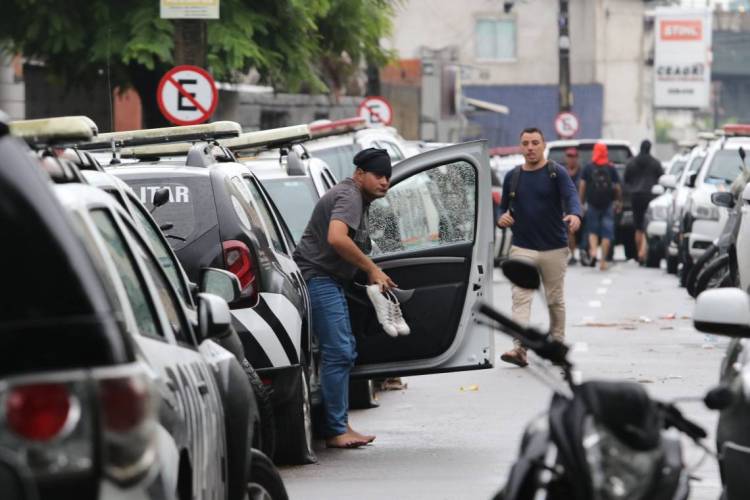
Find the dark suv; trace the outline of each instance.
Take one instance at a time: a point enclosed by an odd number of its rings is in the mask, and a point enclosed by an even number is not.
[[[242,291],[239,299],[231,303],[234,326],[241,338],[246,356],[265,384],[271,387],[276,429],[276,459],[283,462],[306,463],[313,461],[310,385],[315,372],[312,363],[307,291],[298,269],[291,257],[292,239],[261,184],[245,166],[215,156],[213,144],[199,143],[192,147],[186,156],[167,160],[146,157],[148,148],[139,152],[139,162],[112,168],[108,171],[128,183],[147,206],[153,207],[153,194],[166,187],[171,202],[154,210],[153,214],[169,239],[190,280],[197,283],[202,268],[216,267],[228,270],[239,278]]]

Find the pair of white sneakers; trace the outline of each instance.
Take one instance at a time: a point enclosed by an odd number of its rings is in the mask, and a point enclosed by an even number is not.
[[[389,289],[382,293],[378,284],[366,286],[368,296],[373,304],[378,320],[386,334],[392,337],[396,337],[400,335],[409,335],[410,329],[403,317],[398,299]]]

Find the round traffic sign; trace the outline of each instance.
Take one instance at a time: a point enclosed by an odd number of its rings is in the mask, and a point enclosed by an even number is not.
[[[218,103],[218,94],[214,80],[208,72],[196,66],[183,65],[173,68],[162,77],[157,90],[157,101],[160,110],[167,120],[177,125],[191,125],[205,122],[214,112]]]
[[[569,138],[575,136],[579,129],[579,119],[573,112],[562,112],[557,115],[554,123],[555,129],[558,135],[563,138]]]
[[[393,113],[392,108],[388,100],[380,96],[368,96],[360,104],[358,110],[358,116],[365,118],[369,125],[391,125],[393,118]]]

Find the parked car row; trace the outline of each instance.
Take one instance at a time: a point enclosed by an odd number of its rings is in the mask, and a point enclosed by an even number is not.
[[[1,206],[0,215],[28,246],[2,249],[8,263],[36,256],[42,262],[60,261],[46,277],[46,265],[10,281],[19,291],[0,328],[11,333],[0,393],[18,402],[18,417],[1,419],[0,446],[45,494],[86,478],[90,494],[78,498],[98,498],[106,488],[129,488],[137,498],[198,498],[208,491],[233,499],[262,488],[273,498],[285,498],[284,487],[269,457],[280,463],[308,463],[316,460],[312,444],[314,407],[320,403],[316,347],[310,324],[310,302],[306,285],[291,255],[316,201],[337,181],[327,162],[314,155],[314,141],[308,125],[246,133],[235,122],[98,134],[95,124],[83,116],[3,124],[0,157],[9,179],[0,178],[0,186],[19,207]],[[489,163],[485,143],[479,141],[429,150],[396,163],[388,196],[372,205],[371,226],[376,227],[386,213],[393,226],[374,233],[375,259],[411,296],[401,306],[413,335],[394,339],[384,333],[365,294],[353,289],[347,297],[360,353],[353,377],[372,378],[492,367],[495,337],[488,327],[468,320],[478,299],[492,297],[491,242],[492,214]],[[27,334],[31,330],[58,347],[50,351]],[[39,427],[34,427],[34,411],[52,412],[38,417]],[[44,171],[56,183],[50,187],[40,174]],[[18,184],[26,175],[36,183]],[[61,294],[71,302],[53,300]]]

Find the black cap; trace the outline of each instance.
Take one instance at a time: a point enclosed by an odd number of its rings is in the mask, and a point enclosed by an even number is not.
[[[390,157],[386,150],[377,148],[368,148],[360,151],[354,156],[353,161],[355,166],[367,172],[371,172],[377,175],[382,175],[390,179],[392,170]]]

